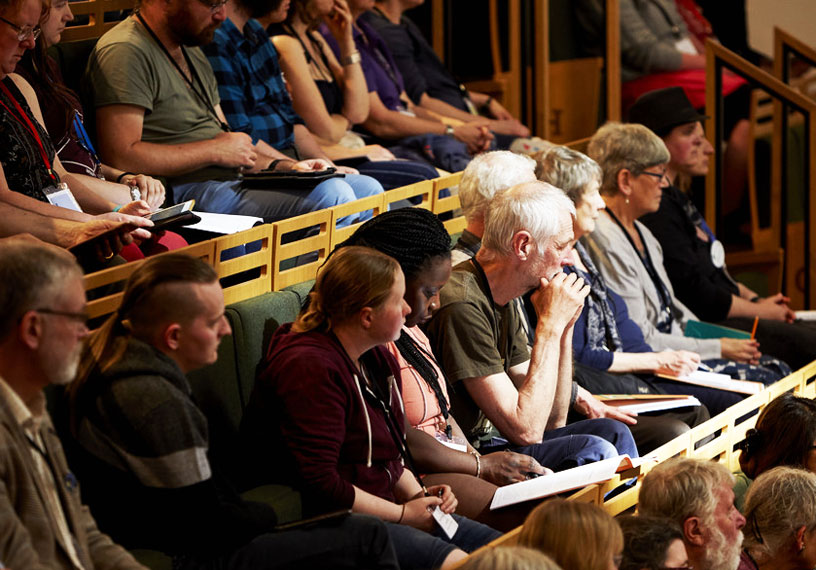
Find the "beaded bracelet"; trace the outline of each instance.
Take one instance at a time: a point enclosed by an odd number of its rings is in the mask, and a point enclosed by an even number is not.
[[[480,478],[481,468],[481,464],[480,457],[476,451],[470,453],[473,455],[476,461],[476,472],[475,476],[476,478]]]

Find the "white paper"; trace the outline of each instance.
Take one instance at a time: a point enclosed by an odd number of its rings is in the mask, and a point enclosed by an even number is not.
[[[759,382],[736,380],[725,374],[714,373],[700,370],[696,370],[690,374],[683,377],[675,377],[659,375],[677,381],[695,385],[719,389],[739,393],[752,395],[760,392],[765,386]]]
[[[812,321],[816,321],[816,310],[800,310],[795,312],[795,319],[798,320]]]
[[[443,513],[437,505],[432,512],[432,515],[436,522],[449,539],[453,538],[458,529],[458,524],[454,518],[449,514]]]
[[[259,217],[230,214],[224,214],[194,211],[202,220],[195,224],[187,226],[187,228],[211,232],[221,234],[232,234],[252,228],[259,222],[263,223],[263,219]]]
[[[638,459],[632,460],[626,455],[622,455],[559,472],[504,486],[497,489],[493,497],[490,508],[492,510],[529,500],[538,499],[609,480],[615,475],[622,463],[628,468],[640,465],[643,461]]]
[[[690,396],[686,398],[652,402],[647,401],[640,403],[617,406],[613,406],[617,409],[633,413],[641,413],[661,411],[691,406],[701,406],[700,402],[696,397]],[[609,402],[604,402],[610,405]]]
[[[675,49],[680,52],[690,55],[698,55],[697,49],[689,38],[685,38],[675,42]]]

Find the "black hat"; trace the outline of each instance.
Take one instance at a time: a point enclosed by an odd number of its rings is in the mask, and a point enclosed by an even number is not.
[[[647,127],[660,137],[667,135],[676,126],[688,123],[701,121],[707,117],[701,114],[694,108],[681,87],[670,87],[649,92],[640,96],[629,110],[629,122],[638,123]]]

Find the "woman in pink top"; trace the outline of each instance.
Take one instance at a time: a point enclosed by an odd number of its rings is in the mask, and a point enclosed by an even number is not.
[[[450,238],[442,223],[433,213],[421,208],[405,208],[384,213],[363,224],[342,246],[354,245],[371,247],[396,259],[402,268],[406,282],[405,300],[411,308],[399,338],[386,346],[397,359],[400,367],[408,447],[426,485],[446,484],[451,486],[459,501],[457,513],[501,530],[509,530],[521,524],[529,510],[537,504],[532,502],[494,511],[488,509],[497,487],[550,472],[530,456],[507,452],[482,455],[471,446],[450,412],[451,402],[445,377],[433,354],[427,338],[419,327],[430,318],[439,301],[438,293],[451,274]]]

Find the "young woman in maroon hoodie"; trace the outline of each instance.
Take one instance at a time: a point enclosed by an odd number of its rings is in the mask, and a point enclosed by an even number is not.
[[[293,324],[280,327],[271,340],[264,371],[260,375],[241,427],[255,449],[268,448],[270,453],[262,454],[281,479],[300,488],[307,514],[346,508],[386,520],[401,568],[443,568],[463,558],[466,553],[500,535],[495,530],[461,517],[455,517],[459,527],[451,540],[444,535],[431,513],[438,507],[444,513],[453,513],[458,502],[447,484],[424,488],[410,468],[412,461],[405,444],[404,417],[398,384],[399,368],[383,345],[398,338],[410,308],[404,300],[405,280],[397,261],[370,248],[349,246],[334,253],[318,275],[309,308]]]

